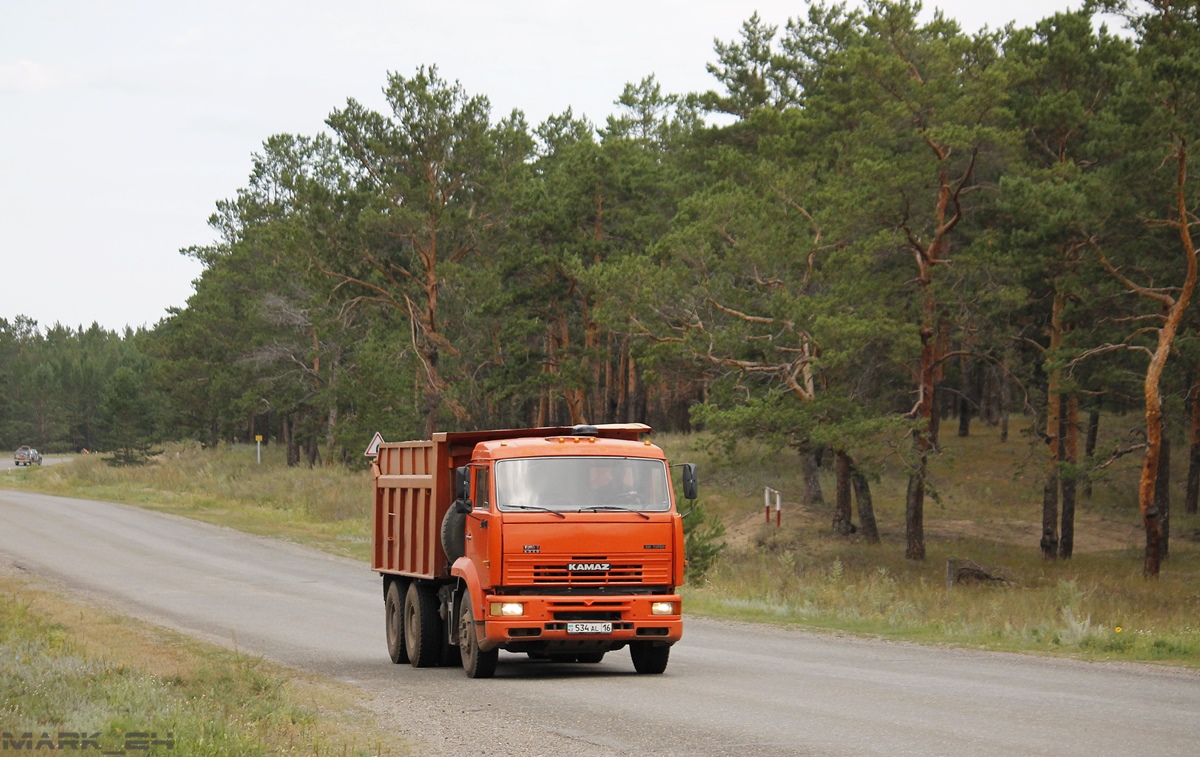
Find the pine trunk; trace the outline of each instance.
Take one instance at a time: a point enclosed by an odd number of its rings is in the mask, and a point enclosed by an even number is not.
[[[1161,442],[1161,447],[1155,491],[1156,506],[1160,512],[1161,528],[1161,555],[1164,560],[1169,557],[1170,524],[1170,439],[1165,433]]]
[[[1161,404],[1157,382],[1161,367],[1158,372],[1154,371],[1155,364],[1153,360],[1145,385],[1146,399],[1146,414],[1147,448],[1143,463],[1139,487],[1139,507],[1145,532],[1145,547],[1143,573],[1145,577],[1158,577],[1161,568],[1162,526],[1156,498],[1156,486],[1161,448]]]
[[[1061,494],[1061,530],[1059,546],[1059,556],[1066,559],[1072,558],[1073,551],[1074,521],[1078,477],[1076,471],[1078,439],[1078,398],[1064,396],[1060,408],[1060,429],[1059,433],[1061,461],[1070,466],[1070,473],[1060,476]]]
[[[1058,472],[1056,466],[1052,466],[1043,487],[1042,520],[1042,536],[1040,544],[1043,559],[1048,561],[1057,559],[1058,539]]]
[[[1000,404],[1000,440],[1002,443],[1007,442],[1009,434],[1011,399],[1011,395],[1010,382],[1008,372],[1008,364],[1006,359],[999,378],[1000,382],[999,390],[1000,394],[999,400]]]
[[[1198,502],[1200,498],[1200,379],[1191,384],[1189,395],[1189,463],[1185,501],[1185,513],[1190,514],[1196,514]]]
[[[612,347],[617,350],[616,361],[616,368],[614,379],[618,386],[617,393],[616,417],[612,420],[623,423],[628,416],[631,403],[631,388],[628,380],[629,370],[627,363],[628,353],[617,344]]]
[[[943,401],[945,394],[945,390],[941,383],[933,383],[931,386],[931,411],[928,417],[928,429],[927,438],[931,440],[936,440],[940,438],[940,425],[943,413],[942,412]],[[937,441],[931,441],[931,447],[937,449]]]
[[[918,428],[914,434],[914,445],[917,456],[917,467],[910,473],[906,495],[905,515],[906,533],[906,559],[925,560],[925,544],[923,524],[923,507],[929,450],[937,448],[939,431],[934,393],[940,363],[938,350],[939,340],[934,332],[937,323],[936,314],[936,299],[927,281],[924,295],[923,322],[928,325],[922,329],[918,395],[920,399],[917,409]]]
[[[960,376],[959,415],[958,436],[963,439],[970,436],[970,426],[974,407],[973,396],[974,395],[972,362],[965,357],[960,360],[961,378]]]
[[[336,401],[332,401],[326,417],[325,440],[326,449],[325,458],[326,462],[332,464],[336,459],[336,435],[339,413]]]
[[[284,438],[286,449],[286,458],[288,467],[295,467],[299,465],[300,459],[300,449],[297,437],[298,413],[294,412],[283,420]]]
[[[559,384],[569,417],[569,425],[576,425],[586,423],[585,415],[586,390],[582,387],[567,385],[561,374],[561,363],[556,362],[556,372]],[[569,324],[565,315],[561,313],[558,328],[558,344],[561,351],[569,354],[571,343]],[[587,359],[584,357],[583,371],[587,371]]]
[[[1098,439],[1098,432],[1100,420],[1100,412],[1098,407],[1089,410],[1088,422],[1085,446],[1085,459],[1090,466],[1092,460],[1093,460]],[[1084,478],[1084,497],[1092,498],[1093,491],[1092,478],[1089,472]]]
[[[1044,560],[1057,560],[1059,541],[1059,499],[1062,428],[1062,409],[1066,400],[1060,393],[1061,380],[1060,371],[1056,368],[1049,371],[1046,401],[1046,419],[1045,438],[1048,455],[1048,469],[1043,488],[1041,552]],[[1048,354],[1055,357],[1062,344],[1063,336],[1061,316],[1065,306],[1065,296],[1060,292],[1056,292],[1052,302]]]
[[[866,541],[871,544],[880,544],[880,539],[875,518],[869,483],[866,477],[856,469],[852,469],[851,475],[859,516],[861,533]]]
[[[836,454],[836,502],[833,515],[832,526],[834,533],[847,537],[851,532],[851,488],[851,462],[849,456],[839,450]]]
[[[925,556],[925,546],[923,528],[923,504],[925,475],[927,462],[926,455],[922,453],[919,459],[918,468],[910,474],[906,496],[905,520],[906,530],[906,558],[912,560],[923,560]]]
[[[1162,405],[1160,385],[1162,374],[1184,314],[1194,291],[1197,279],[1197,255],[1190,227],[1191,212],[1188,205],[1188,143],[1186,139],[1175,142],[1176,169],[1174,223],[1179,234],[1187,264],[1186,278],[1175,300],[1159,292],[1145,291],[1164,304],[1164,322],[1159,330],[1157,343],[1147,370],[1144,386],[1147,451],[1143,466],[1139,488],[1139,505],[1146,534],[1146,548],[1143,573],[1147,577],[1159,577],[1164,551],[1164,525],[1156,494],[1159,465],[1162,454]]]
[[[823,507],[825,503],[818,473],[818,464],[816,455],[809,450],[801,451],[800,460],[805,488],[805,505],[812,507]]]
[[[309,468],[315,468],[319,463],[321,458],[320,453],[320,438],[315,430],[310,434],[306,446],[306,454],[307,464]]]

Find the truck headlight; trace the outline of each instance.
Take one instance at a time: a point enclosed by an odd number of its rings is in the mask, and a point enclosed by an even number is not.
[[[676,607],[674,602],[653,602],[651,605],[651,615],[671,615],[676,614]]]
[[[490,605],[490,611],[493,616],[520,616],[524,614],[523,604],[508,602],[502,603],[493,601]]]

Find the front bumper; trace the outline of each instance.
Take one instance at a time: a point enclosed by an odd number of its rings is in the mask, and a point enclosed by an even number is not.
[[[649,641],[672,645],[682,637],[681,597],[676,594],[659,595],[545,596],[487,595],[485,602],[485,635],[480,647],[486,650],[499,648],[517,651],[568,649],[617,649],[633,641]],[[611,624],[611,633],[572,633],[568,627],[572,623]],[[492,612],[494,604],[521,602],[524,612],[518,616],[503,616]],[[671,614],[656,615],[651,612],[652,604],[671,602],[675,611]]]

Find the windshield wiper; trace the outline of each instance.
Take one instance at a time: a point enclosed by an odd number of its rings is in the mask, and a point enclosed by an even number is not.
[[[554,514],[565,520],[565,516],[562,512],[541,506],[509,504],[502,507],[504,508],[545,512]]]
[[[612,511],[629,512],[638,514],[649,521],[650,517],[645,512],[627,507],[614,505],[599,505],[580,508],[579,512],[592,511]]]

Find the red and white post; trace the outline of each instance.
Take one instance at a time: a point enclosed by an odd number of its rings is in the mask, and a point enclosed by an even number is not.
[[[764,505],[766,522],[769,526],[771,522],[771,514],[772,494],[774,498],[775,512],[775,524],[778,528],[781,524],[781,515],[782,497],[781,492],[770,487],[765,487],[764,494]]]

